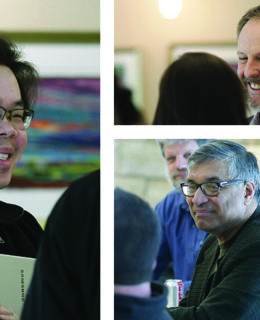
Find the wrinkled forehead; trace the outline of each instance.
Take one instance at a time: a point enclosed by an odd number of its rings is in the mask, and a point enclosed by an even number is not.
[[[229,166],[227,162],[223,160],[214,160],[212,161],[200,163],[192,163],[192,161],[189,165],[188,172],[188,178],[186,179],[193,181],[197,183],[202,183],[205,181],[213,181],[214,179],[217,181],[223,181],[230,178],[229,175]]]
[[[247,50],[254,51],[258,51],[258,48],[260,48],[260,18],[254,18],[250,20],[244,25],[244,26],[241,31],[238,38],[238,52],[242,51],[243,53],[244,49],[246,52]]]
[[[182,140],[181,142],[177,142],[169,144],[164,144],[163,148],[164,154],[166,154],[170,152],[172,154],[179,155],[177,154],[182,154],[188,152],[192,153],[198,149],[199,147],[196,141],[194,140],[190,140],[184,141]]]

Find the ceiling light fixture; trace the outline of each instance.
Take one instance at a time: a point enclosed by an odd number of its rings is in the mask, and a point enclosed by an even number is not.
[[[159,7],[160,11],[164,17],[164,18],[168,19],[172,19],[176,18],[181,11],[182,9],[182,0],[158,0],[159,4]]]

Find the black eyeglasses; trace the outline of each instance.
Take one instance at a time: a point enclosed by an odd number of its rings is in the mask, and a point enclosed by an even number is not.
[[[0,106],[0,120],[3,120],[6,115],[7,118],[11,123],[15,129],[21,130],[29,128],[31,121],[32,120],[34,115],[34,111],[32,110],[28,110],[21,108],[14,109],[10,110],[5,109],[4,107]]]
[[[184,196],[189,197],[193,197],[199,187],[203,193],[205,195],[209,197],[217,196],[222,188],[227,186],[233,184],[243,183],[245,181],[241,180],[232,180],[232,181],[212,182],[206,182],[201,184],[197,184],[193,182],[183,183],[180,184]]]

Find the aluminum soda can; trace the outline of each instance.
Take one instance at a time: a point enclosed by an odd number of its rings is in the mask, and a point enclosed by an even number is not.
[[[165,283],[164,283],[168,289],[168,297],[167,308],[174,307],[178,307],[180,301],[183,297],[184,290],[184,286],[182,280],[176,279],[170,279],[166,280]]]

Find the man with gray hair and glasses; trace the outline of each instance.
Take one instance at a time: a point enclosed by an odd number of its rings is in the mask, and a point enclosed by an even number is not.
[[[181,301],[179,307],[167,309],[174,320],[195,319],[206,320],[213,319],[228,320],[233,319],[258,320],[260,316],[260,216],[260,209],[258,205],[259,193],[259,170],[256,157],[244,147],[234,142],[218,140],[220,141],[212,141],[198,149],[188,160],[188,179],[181,186],[192,216],[198,228],[210,234],[202,246],[197,259],[191,284],[184,297]]]
[[[185,181],[187,177],[187,167],[188,159],[194,151],[207,140],[183,139],[165,139],[157,141],[164,160],[165,166],[166,174],[170,183],[174,188],[165,198],[158,203],[155,209],[160,218],[162,229],[162,238],[159,251],[157,258],[157,265],[153,275],[153,279],[163,281],[167,278],[181,279],[184,284],[184,292],[187,289],[191,281],[196,259],[201,246],[208,234],[197,228],[190,214],[189,208],[181,191],[180,183]]]

